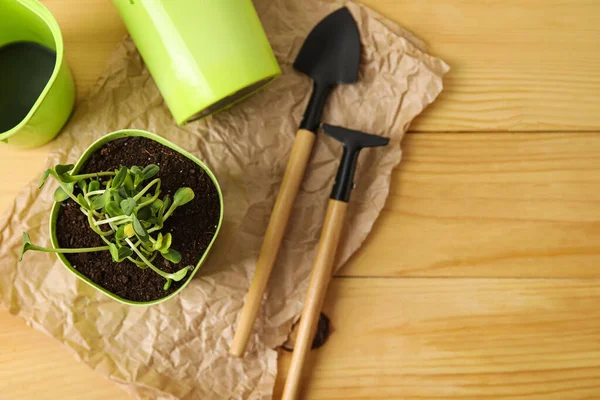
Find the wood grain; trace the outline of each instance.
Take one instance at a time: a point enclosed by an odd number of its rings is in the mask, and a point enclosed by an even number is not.
[[[313,375],[305,375],[304,399],[504,399],[553,400],[599,399],[600,393],[600,280],[488,279],[427,279],[337,278],[332,281],[324,310],[332,320],[333,333],[323,347],[312,352],[312,365],[306,365]],[[279,374],[274,398],[279,398],[291,354],[282,351]]]
[[[354,276],[477,276],[500,277],[600,277],[600,173],[600,135],[592,133],[521,134],[508,135],[488,134],[409,134],[403,142],[403,161],[392,177],[391,193],[385,208],[366,244],[339,274]],[[25,182],[38,178],[46,148],[25,152],[17,152],[0,147],[0,157],[7,166],[27,165],[26,168],[7,168],[4,172],[4,185],[0,186],[0,208],[5,209]]]
[[[334,334],[324,348],[312,353],[315,369],[306,386],[308,398],[343,399],[359,398],[438,399],[600,399],[599,255],[600,239],[599,211],[600,91],[600,2],[589,0],[426,1],[362,0],[365,4],[402,24],[428,43],[432,54],[443,57],[451,66],[442,95],[413,125],[404,145],[404,160],[392,179],[392,192],[384,212],[367,243],[333,282],[325,308],[333,320]],[[0,399],[123,399],[131,398],[72,358],[61,345],[2,311],[0,317]],[[111,2],[103,0],[42,0],[55,15],[63,31],[68,62],[73,70],[80,99],[87,94],[126,31]],[[0,145],[0,210],[4,210],[24,183],[37,178],[49,147],[21,153]],[[276,394],[280,394],[290,356],[285,353]],[[430,132],[482,131],[488,134],[420,134]]]
[[[432,54],[442,58],[453,68],[444,80],[445,88],[441,96],[412,126],[411,131],[516,131],[599,130],[600,123],[600,52],[594,50],[600,48],[600,2],[587,0],[527,0],[452,1],[438,0],[427,1],[361,0],[364,4],[394,20],[427,42]],[[75,0],[43,0],[55,14],[63,30],[68,61],[75,73],[80,95],[84,95],[104,68],[107,58],[126,31],[113,5],[104,0],[86,0],[86,7],[73,6]]]
[[[0,370],[0,400],[85,400],[120,400],[133,399],[127,393],[76,360],[66,349],[53,339],[27,326],[22,319],[14,317],[3,311],[0,315]]]
[[[59,23],[63,37],[66,57],[75,79],[78,100],[85,97],[93,85],[107,66],[108,59],[115,49],[118,43],[127,33],[116,9],[110,1],[104,0],[87,0],[83,2],[72,0],[42,0],[43,4],[51,11]]]
[[[535,279],[337,278],[332,281],[324,310],[332,320],[333,334],[323,348],[312,352],[311,375],[306,375],[305,399],[512,399],[555,400],[598,399],[600,392],[600,295],[600,279]],[[0,398],[13,400],[48,399],[80,400],[83,392],[88,399],[130,399],[126,394],[76,361],[55,341],[28,327],[19,319],[0,313],[0,342]],[[274,398],[279,398],[291,355],[281,352],[280,372]]]
[[[438,100],[412,126],[413,131],[500,131],[597,130],[600,124],[600,51],[600,2],[592,0],[486,0],[432,1],[362,0],[361,2],[389,17],[411,31],[429,44],[431,53],[444,59],[453,68],[444,80],[444,91]]]
[[[48,152],[52,146],[52,142],[42,147],[36,149],[22,150],[18,150],[5,146],[0,146],[0,180],[2,183],[0,186],[0,212],[4,212],[13,202],[16,195],[21,190],[30,182],[41,178],[44,162]]]
[[[404,158],[392,178],[391,193],[383,213],[366,243],[340,274],[356,276],[476,276],[503,277],[600,277],[600,135],[591,133],[584,134],[565,133],[561,134],[408,134],[403,144]]]
[[[242,356],[246,349],[247,343],[253,330],[255,321],[274,265],[284,236],[297,194],[302,183],[305,171],[309,161],[316,138],[315,133],[305,129],[298,129],[294,143],[269,221],[257,261],[255,269],[242,310],[238,319],[230,350],[230,354],[236,357]]]
[[[332,278],[332,274],[338,248],[348,209],[348,202],[332,199],[329,202],[320,237],[314,264],[311,270],[310,281],[306,294],[303,308],[299,323],[291,361],[288,370],[281,400],[295,400],[299,397],[303,384],[301,379],[306,360],[310,352],[324,302],[326,297],[329,284]]]

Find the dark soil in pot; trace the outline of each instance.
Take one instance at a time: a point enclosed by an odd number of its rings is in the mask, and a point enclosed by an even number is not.
[[[181,187],[189,187],[195,192],[195,198],[189,203],[177,209],[173,215],[166,221],[162,230],[163,234],[171,233],[173,237],[173,248],[182,254],[182,261],[175,265],[159,256],[155,261],[155,265],[167,272],[174,272],[187,265],[196,265],[210,243],[216,231],[220,215],[220,203],[217,189],[210,177],[203,169],[191,160],[175,151],[152,140],[140,137],[131,137],[115,140],[106,144],[90,156],[80,172],[85,173],[113,170],[123,165],[129,167],[136,165],[142,167],[153,163],[161,167],[158,176],[162,180],[161,197],[168,193],[172,195]],[[66,257],[73,267],[94,282],[111,292],[125,299],[141,302],[151,301],[163,298],[180,288],[188,278],[173,283],[167,291],[163,289],[165,279],[149,269],[141,269],[134,264],[126,260],[120,263],[115,263],[108,252],[94,253],[67,254]],[[89,226],[86,218],[76,203],[69,199],[63,203],[56,225],[58,241],[61,247],[71,248],[104,246],[104,242]]]

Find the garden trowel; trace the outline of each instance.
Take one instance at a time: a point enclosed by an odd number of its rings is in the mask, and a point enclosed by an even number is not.
[[[239,357],[244,353],[268,280],[284,235],[288,220],[308,162],[320,123],[321,114],[330,92],[335,85],[343,83],[353,83],[357,81],[360,59],[360,39],[357,25],[348,9],[344,7],[330,14],[315,26],[306,39],[294,63],[294,68],[312,78],[313,82],[313,91],[298,132],[266,232],[254,274],[230,349],[230,354]]]

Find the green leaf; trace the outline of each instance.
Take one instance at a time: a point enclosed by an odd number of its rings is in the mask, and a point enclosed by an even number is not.
[[[124,198],[129,196],[133,192],[134,188],[133,180],[132,178],[132,174],[128,173],[125,178],[123,185],[121,188],[123,191],[123,193],[120,192],[121,194]]]
[[[137,267],[144,270],[149,268],[147,264],[144,262],[140,260],[138,260],[134,258],[132,261]]]
[[[122,210],[125,214],[126,215],[131,215],[137,205],[137,204],[133,198],[127,198],[123,200],[122,200],[120,204],[121,211]]]
[[[132,216],[133,222],[132,220],[133,229],[138,238],[143,242],[148,242],[149,240],[149,236],[145,228],[144,228],[135,214],[132,214]]]
[[[128,247],[117,247],[117,245],[113,243],[109,243],[109,250],[114,262],[121,262],[128,257],[130,257],[133,253],[133,251]]]
[[[42,178],[39,184],[38,185],[38,189],[42,188],[44,184],[49,176],[52,170],[51,169],[47,169],[43,174]]]
[[[142,208],[137,211],[137,216],[140,220],[145,221],[151,217],[153,215],[149,206],[147,206]]]
[[[167,211],[170,207],[172,203],[172,199],[170,195],[166,195],[163,199],[163,213]]]
[[[155,216],[163,205],[163,201],[159,199],[156,199],[150,206],[153,216],[154,214]]]
[[[97,210],[104,208],[110,201],[111,197],[110,192],[107,188],[103,194],[96,196],[92,199],[91,204],[92,209]]]
[[[159,232],[156,240],[153,246],[153,250],[159,250],[162,246],[163,241],[163,237],[162,233]]]
[[[192,266],[188,266],[181,269],[175,273],[171,276],[174,281],[181,281],[186,276],[188,271],[189,271],[194,268]]]
[[[70,164],[66,165],[59,164],[54,167],[54,171],[59,175],[63,175],[67,173],[73,169],[74,168],[74,164]]]
[[[128,247],[124,247],[124,246],[119,248],[119,257],[121,261],[133,255],[133,251]]]
[[[81,193],[80,192],[77,196],[77,199],[80,206],[87,210],[90,210],[91,208],[90,204],[89,203]]]
[[[158,250],[163,254],[168,252],[172,243],[172,237],[171,233],[167,233],[163,238],[162,245]]]
[[[147,252],[149,254],[153,254],[154,250],[153,249],[153,244],[149,241],[141,244],[141,248]]]
[[[169,289],[171,285],[172,281],[171,279],[167,279],[163,287],[163,288],[165,291]]]
[[[111,188],[116,189],[120,188],[123,184],[128,173],[128,171],[126,167],[122,166],[118,171],[111,183]]]
[[[159,170],[158,166],[154,164],[151,164],[147,166],[142,170],[142,173],[144,180],[147,180],[158,174]]]
[[[68,189],[70,193],[65,192],[63,188],[59,186],[55,191],[54,194],[54,201],[58,202],[62,202],[66,200],[70,197],[69,194],[72,194],[74,189],[74,184],[72,183],[68,183],[63,185]]]
[[[128,247],[122,246],[124,247],[119,247],[119,251],[117,254],[117,262],[120,262],[124,260],[128,257],[130,257],[133,255],[133,251]]]
[[[77,182],[77,185],[83,193],[86,193],[87,191],[87,181],[85,180],[81,180]]]
[[[113,201],[118,205],[120,204],[123,199],[120,194],[119,191],[121,190],[114,190],[116,191],[112,191],[112,193]]]
[[[124,213],[119,207],[116,202],[112,201],[109,201],[104,207],[105,211],[108,213],[110,217],[114,217],[122,215],[124,215]]]
[[[70,197],[61,187],[59,187],[55,190],[54,195],[54,201],[57,202],[62,202],[66,200]]]
[[[112,257],[113,261],[118,262],[118,250],[117,246],[113,243],[109,243],[109,251]]]
[[[163,204],[159,210],[157,217],[157,226],[162,227],[164,220],[164,215],[170,206],[171,204],[171,197],[168,195],[166,195],[163,200]]]
[[[125,231],[125,226],[127,225],[120,225],[115,233],[115,237],[117,241],[121,241],[125,239],[126,238]]]
[[[53,168],[46,170],[43,174],[41,182],[39,183],[38,188],[41,188],[44,184],[49,176],[49,175],[53,175],[56,179],[64,183],[69,183],[73,181],[68,173],[70,171],[74,168],[74,164],[64,165],[58,164]]]
[[[131,191],[130,193],[126,188],[124,184],[120,189],[119,187],[118,193],[121,198],[124,199],[131,196],[130,195]]]
[[[77,181],[77,179],[73,179],[70,173],[68,172],[75,167],[72,164],[68,165],[59,165],[55,166],[54,171],[54,173],[50,173],[57,179],[63,182],[64,183],[73,183]]]
[[[158,222],[159,222],[157,218],[153,216],[145,220],[150,226],[158,226]]]
[[[98,180],[91,180],[88,186],[89,192],[91,192],[96,191],[100,189],[100,184]]]
[[[22,239],[22,246],[19,258],[19,262],[21,262],[23,257],[24,253],[31,249],[32,245],[30,238],[27,232],[23,232]]]
[[[193,200],[195,195],[192,189],[188,187],[184,187],[177,190],[174,196],[173,203],[177,205],[177,206],[181,206]]]
[[[137,188],[139,185],[144,179],[144,177],[143,172],[141,168],[137,166],[133,166],[130,170],[133,174],[134,175],[134,179],[133,184],[134,188]]]
[[[171,262],[175,264],[177,264],[181,261],[182,257],[180,253],[173,249],[169,249],[166,253],[161,253],[163,257],[164,258]]]

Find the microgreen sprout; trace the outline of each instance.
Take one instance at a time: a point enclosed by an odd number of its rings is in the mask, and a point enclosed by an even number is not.
[[[166,195],[161,199],[161,179],[156,177],[159,172],[159,166],[152,164],[143,168],[136,166],[129,168],[123,166],[116,170],[83,174],[72,174],[73,165],[59,165],[44,172],[39,188],[43,186],[51,175],[59,185],[54,194],[54,200],[59,203],[70,199],[78,204],[82,213],[86,215],[90,228],[99,235],[106,245],[92,248],[46,248],[32,244],[28,234],[23,232],[23,243],[19,261],[21,261],[23,254],[29,250],[58,253],[76,253],[108,251],[115,262],[130,261],[140,268],[144,269],[149,268],[166,280],[164,290],[168,289],[172,282],[184,279],[193,266],[186,266],[173,273],[164,272],[152,263],[158,255],[174,264],[179,264],[182,259],[181,254],[171,247],[173,239],[170,233],[164,234],[160,232],[166,220],[171,217],[176,209],[190,202],[195,197],[192,188],[184,187],[177,190],[173,196]]]

